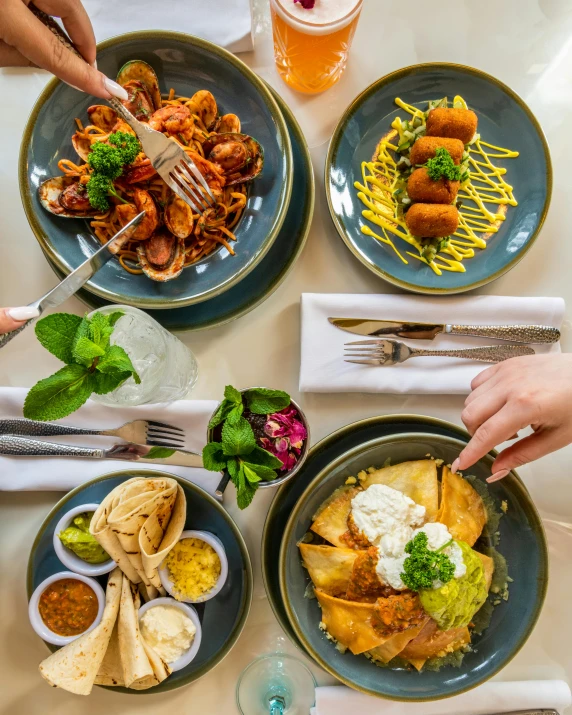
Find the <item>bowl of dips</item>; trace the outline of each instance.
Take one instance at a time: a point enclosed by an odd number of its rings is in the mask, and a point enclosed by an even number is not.
[[[45,641],[54,645],[63,646],[95,628],[101,621],[105,604],[105,595],[103,589],[95,579],[69,571],[61,571],[42,581],[32,594],[29,604],[29,619],[36,633]]]
[[[200,647],[202,632],[198,614],[192,606],[168,597],[154,599],[144,604],[139,610],[139,626],[141,634],[173,672],[180,670],[187,666],[196,656]]]
[[[86,576],[96,577],[110,572],[115,568],[116,564],[103,549],[89,530],[91,519],[100,504],[90,503],[77,506],[65,513],[56,525],[53,536],[54,549],[59,559],[67,568],[76,573]]]
[[[186,603],[198,603],[211,599],[219,593],[225,584],[228,573],[228,562],[223,544],[215,535],[209,532],[192,530],[187,530],[182,532],[180,539],[163,561],[159,570],[159,575],[163,586],[169,594],[178,601]]]

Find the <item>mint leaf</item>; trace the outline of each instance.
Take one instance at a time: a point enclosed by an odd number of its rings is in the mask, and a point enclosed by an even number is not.
[[[222,444],[215,442],[209,442],[203,449],[202,455],[204,468],[210,471],[215,471],[215,472],[224,470],[227,466],[227,459],[224,454],[222,448]]]
[[[244,470],[244,466],[242,464],[236,478],[232,480],[237,489],[237,505],[242,510],[249,506],[258,487],[258,484],[247,481]]]
[[[78,327],[73,341],[72,350],[72,354],[78,341],[82,338],[90,338],[90,322],[85,315],[81,320]]]
[[[117,322],[125,313],[122,311],[114,311],[113,313],[109,314],[106,316],[108,320],[111,327],[114,327]]]
[[[79,316],[63,313],[55,313],[39,320],[35,326],[35,333],[41,345],[58,358],[67,364],[73,362],[72,349],[75,335],[82,320]]]
[[[91,340],[104,349],[108,348],[110,341],[110,337],[113,332],[113,327],[110,323],[110,316],[104,315],[100,313],[95,313],[90,320],[89,333]]]
[[[152,447],[149,451],[144,457],[146,459],[165,459],[173,455],[177,450],[163,447]]]
[[[81,336],[75,343],[72,352],[73,357],[75,362],[82,364],[88,367],[92,365],[94,358],[103,356],[105,353],[104,349],[86,337]]]
[[[232,479],[236,478],[238,474],[240,467],[240,463],[237,457],[230,457],[227,462],[226,467]]]
[[[209,429],[213,429],[222,422],[226,419],[229,413],[234,407],[234,403],[225,399],[220,404],[215,413],[211,418],[208,425]]]
[[[243,465],[247,479],[252,482],[261,480],[270,481],[277,478],[277,474],[275,470],[268,467],[248,462],[243,462]],[[249,476],[250,472],[256,476],[256,480],[255,480]]]
[[[254,434],[251,426],[244,417],[241,416],[235,425],[225,422],[222,431],[222,446],[225,455],[230,456],[245,455],[250,453],[256,445]]]
[[[71,414],[86,402],[93,390],[94,379],[92,375],[84,365],[70,364],[65,366],[53,375],[40,381],[30,389],[25,400],[23,413],[25,418],[43,421],[56,420]]]
[[[261,478],[248,464],[243,462],[242,467],[245,477],[250,483],[255,484],[259,482]]]
[[[248,463],[268,467],[273,470],[280,469],[283,465],[281,460],[266,450],[265,450],[257,445],[248,455]]]
[[[263,388],[252,388],[245,393],[245,397],[247,405],[251,412],[258,414],[269,414],[280,411],[289,406],[290,402],[290,396],[286,392],[279,390],[275,390]]]
[[[133,366],[130,358],[124,349],[117,345],[112,345],[105,351],[103,356],[98,362],[96,366],[97,370],[103,373],[128,372],[132,373],[136,384],[140,384],[141,381]]]
[[[130,372],[123,372],[119,371],[106,373],[106,374],[95,371],[92,375],[94,383],[93,390],[95,393],[100,395],[107,394],[118,388],[122,383],[133,374]]]
[[[242,416],[244,408],[242,402],[237,404],[231,409],[226,418],[228,422],[232,425],[237,425],[241,416]]]
[[[237,403],[242,403],[242,396],[239,390],[228,384],[225,388],[224,395],[225,399],[231,402]]]

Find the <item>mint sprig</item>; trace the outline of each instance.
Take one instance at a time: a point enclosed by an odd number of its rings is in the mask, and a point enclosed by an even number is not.
[[[237,504],[242,511],[251,503],[261,481],[271,481],[277,478],[277,470],[282,467],[282,461],[272,454],[258,445],[251,425],[243,415],[245,407],[255,414],[269,414],[283,409],[290,404],[290,396],[282,391],[263,388],[253,388],[242,393],[231,385],[225,387],[224,398],[210,421],[209,428],[213,429],[222,424],[220,443],[212,440],[203,449],[203,462],[205,469],[212,471],[227,471],[237,490]]]
[[[140,380],[127,353],[119,346],[110,344],[110,338],[117,321],[123,314],[120,310],[108,315],[97,313],[91,318],[62,313],[51,314],[37,322],[35,331],[39,341],[48,351],[67,364],[54,374],[38,382],[27,394],[23,411],[25,418],[43,421],[56,420],[71,414],[84,404],[92,393],[106,394],[116,389],[127,379],[132,376],[138,385]]]

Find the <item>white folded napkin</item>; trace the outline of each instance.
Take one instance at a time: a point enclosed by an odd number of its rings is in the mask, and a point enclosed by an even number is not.
[[[162,3],[155,0],[122,0],[118,3],[107,0],[83,0],[83,4],[92,22],[97,42],[124,33],[142,30],[169,30],[195,35],[215,43],[235,53],[252,50],[251,17],[250,0],[217,0],[213,3],[206,0],[168,0]]]
[[[344,331],[328,323],[328,317],[367,318],[450,324],[540,324],[561,328],[565,306],[563,298],[485,296],[455,297],[365,294],[306,294],[301,295],[301,363],[299,388],[301,392],[367,392],[429,394],[468,394],[472,378],[488,366],[473,361],[430,357],[412,358],[406,362],[393,367],[358,365],[344,362],[344,343],[366,339]],[[457,336],[439,335],[434,341],[420,340],[404,341],[411,347],[431,349],[454,349],[497,344],[495,340]],[[534,345],[536,353],[560,352],[560,344],[548,345]]]
[[[45,457],[26,458],[0,455],[0,491],[35,490],[67,491],[97,476],[114,471],[135,469],[154,469],[165,471],[186,478],[213,494],[220,480],[220,474],[202,469],[126,462],[122,460],[110,460]],[[217,405],[216,401],[194,400],[190,401],[179,401],[167,406],[158,405],[118,408],[109,408],[89,400],[83,407],[58,423],[78,427],[100,429],[113,429],[135,419],[148,419],[171,424],[184,430],[186,440],[184,449],[201,453],[206,441],[208,419]],[[27,392],[26,388],[0,387],[0,419],[21,418],[23,401]],[[114,437],[80,436],[63,435],[54,437],[35,437],[40,440],[81,446],[107,448],[123,440]]]
[[[566,682],[559,680],[545,680],[547,681],[489,682],[458,696],[437,701],[413,703],[404,703],[375,698],[342,686],[316,687],[316,705],[311,711],[311,715],[346,715],[350,713],[368,713],[368,715],[460,715],[486,715],[538,708],[551,708],[562,714],[572,701],[570,688]]]

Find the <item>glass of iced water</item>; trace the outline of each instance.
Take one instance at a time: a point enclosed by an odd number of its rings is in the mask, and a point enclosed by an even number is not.
[[[144,312],[136,308],[124,305],[110,305],[92,312],[88,317],[92,317],[97,312],[105,314],[120,311],[125,314],[116,322],[111,338],[111,344],[119,345],[127,352],[142,382],[138,386],[131,376],[115,390],[105,395],[92,395],[91,399],[107,406],[132,406],[153,403],[167,403],[184,398],[195,385],[198,374],[198,366],[195,356],[180,340],[165,329],[156,321]]]

